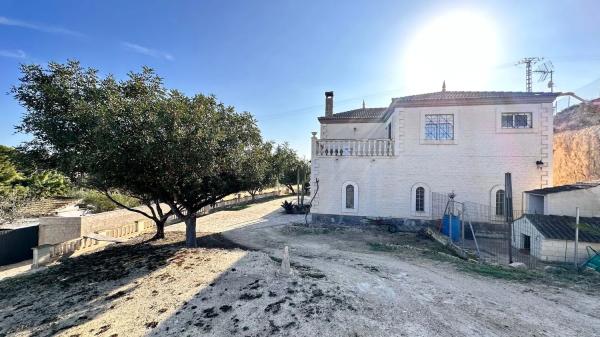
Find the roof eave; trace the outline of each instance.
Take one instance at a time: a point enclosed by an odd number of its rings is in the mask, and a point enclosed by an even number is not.
[[[372,118],[338,118],[322,117],[318,117],[318,121],[322,124],[328,124],[351,123],[381,123],[385,121],[382,117]]]
[[[434,107],[457,106],[493,105],[503,104],[501,105],[522,104],[530,104],[553,103],[557,96],[551,96],[549,97],[533,97],[523,98],[501,99],[472,99],[450,100],[438,100],[404,101],[397,100],[392,103],[393,107]]]

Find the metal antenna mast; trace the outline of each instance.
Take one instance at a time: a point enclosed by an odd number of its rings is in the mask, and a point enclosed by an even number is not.
[[[553,92],[554,85],[553,78],[554,69],[551,61],[548,61],[539,66],[534,72],[540,74],[539,80],[537,81],[541,82],[545,81],[549,76],[548,88],[550,88],[550,91]]]
[[[542,60],[543,60],[543,58],[537,57],[526,57],[517,62],[516,65],[525,64],[526,66],[526,91],[531,93],[532,89],[532,73],[531,66]]]

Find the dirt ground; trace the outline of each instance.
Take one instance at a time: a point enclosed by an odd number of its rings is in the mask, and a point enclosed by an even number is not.
[[[304,222],[304,217],[281,214],[279,206],[281,199],[253,205],[243,209],[218,212],[198,219],[199,249],[187,249],[182,246],[184,226],[179,224],[168,228],[166,241],[148,243],[143,241],[148,235],[92,253],[65,260],[43,271],[0,281],[0,336],[233,336],[563,336],[600,336],[600,296],[585,289],[564,287],[537,281],[512,281],[464,272],[432,242],[413,234],[343,229],[306,228],[298,225]],[[283,276],[278,274],[283,248],[286,244],[290,248],[293,276]]]

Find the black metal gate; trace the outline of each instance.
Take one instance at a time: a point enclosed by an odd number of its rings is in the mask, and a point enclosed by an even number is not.
[[[6,265],[31,259],[33,255],[32,248],[38,246],[38,226],[27,227],[9,230],[0,230],[0,265]]]

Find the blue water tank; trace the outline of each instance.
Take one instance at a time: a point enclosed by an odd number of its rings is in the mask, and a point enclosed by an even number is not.
[[[449,230],[451,225],[452,231],[452,240],[455,241],[459,241],[461,237],[461,232],[460,219],[458,216],[444,215],[443,219],[442,220],[442,233],[446,235],[447,236],[449,236],[450,231]]]

